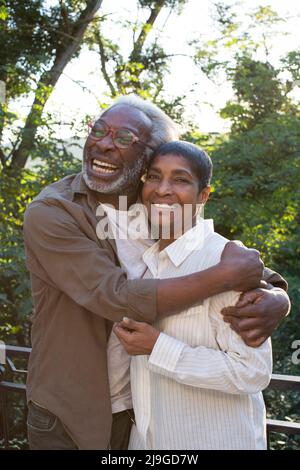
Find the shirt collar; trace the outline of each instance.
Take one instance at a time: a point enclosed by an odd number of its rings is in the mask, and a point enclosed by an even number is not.
[[[85,182],[82,172],[79,172],[75,177],[71,184],[72,198],[73,201],[74,199],[76,194],[83,194],[87,196],[88,205],[95,211],[99,203],[98,199],[88,187]]]
[[[201,249],[203,246],[204,242],[208,235],[214,232],[213,219],[200,219],[194,227],[186,232],[163,250],[159,253],[159,241],[149,248],[143,255],[143,259],[153,276],[157,276],[158,261],[158,257],[168,256],[171,262],[177,267],[182,264],[185,260],[193,251]]]
[[[87,187],[83,177],[83,175],[81,172],[76,175],[71,184],[71,189],[74,197],[76,193],[85,194],[89,193],[88,192],[88,187]]]

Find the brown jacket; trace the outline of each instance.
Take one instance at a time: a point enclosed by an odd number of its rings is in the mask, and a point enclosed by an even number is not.
[[[118,265],[115,243],[111,240],[99,240],[96,234],[96,212],[97,202],[84,183],[82,175],[69,176],[47,187],[30,205],[25,213],[24,230],[27,264],[31,277],[34,311],[32,329],[32,352],[30,356],[27,385],[27,399],[37,402],[59,417],[80,449],[106,449],[110,438],[111,420],[111,409],[106,357],[107,339],[114,321],[120,321],[124,315],[138,320],[152,322],[156,317],[156,280],[127,280],[125,273]]]
[[[27,399],[37,402],[59,417],[80,449],[107,449],[111,430],[111,408],[106,356],[107,342],[113,322],[121,320],[124,315],[137,320],[152,322],[157,316],[156,301],[157,280],[127,280],[125,273],[118,265],[115,242],[111,240],[99,240],[96,234],[97,219],[95,214],[98,203],[83,181],[82,174],[65,177],[44,189],[25,212],[24,230],[27,264],[31,277],[34,311],[32,329],[32,352],[30,356],[27,385]],[[265,276],[271,283],[284,286],[283,278],[269,270]]]

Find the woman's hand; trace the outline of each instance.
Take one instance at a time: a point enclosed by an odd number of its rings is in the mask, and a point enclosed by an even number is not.
[[[124,317],[122,322],[116,323],[113,329],[116,335],[125,349],[129,355],[150,355],[158,337],[160,332],[150,325],[146,323],[142,322],[138,322],[128,318]]]

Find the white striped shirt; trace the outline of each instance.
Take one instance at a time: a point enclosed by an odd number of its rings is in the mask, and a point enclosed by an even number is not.
[[[159,321],[155,325],[161,332],[150,356],[134,356],[131,362],[131,386],[136,422],[132,430],[129,449],[266,449],[265,408],[261,390],[267,386],[271,377],[272,367],[271,343],[268,341],[258,348],[249,348],[224,320],[220,312],[223,307],[236,304],[239,296],[236,292],[231,291],[207,299],[201,304],[178,314]],[[144,260],[149,268],[144,277],[164,278],[180,276],[205,269],[218,263],[227,240],[214,232],[212,222],[202,220],[192,229],[160,252],[158,242],[144,253]]]

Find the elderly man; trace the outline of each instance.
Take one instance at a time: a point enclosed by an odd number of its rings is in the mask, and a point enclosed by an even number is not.
[[[120,195],[126,196],[128,207],[136,200],[140,180],[146,169],[148,157],[155,147],[178,137],[175,125],[160,109],[136,97],[122,97],[106,110],[93,126],[85,144],[82,173],[64,178],[44,189],[30,205],[25,214],[24,229],[28,268],[31,276],[34,311],[32,330],[32,351],[29,363],[27,387],[29,444],[32,449],[89,449],[126,448],[131,424],[131,401],[127,357],[111,332],[113,322],[120,321],[123,316],[150,323],[201,302],[206,298],[228,290],[246,291],[259,286],[263,266],[256,251],[246,249],[230,242],[226,245],[220,263],[208,269],[188,276],[171,279],[132,279],[139,277],[136,261],[149,240],[114,240],[100,237],[96,235],[97,221],[96,212],[99,205],[114,207],[118,212]],[[247,312],[247,318],[243,318],[243,309],[237,309],[233,326],[248,344],[257,345],[270,335],[290,307],[286,292],[266,290],[259,305],[254,304]],[[284,280],[278,275],[267,270],[264,279],[276,286],[284,285]]]

